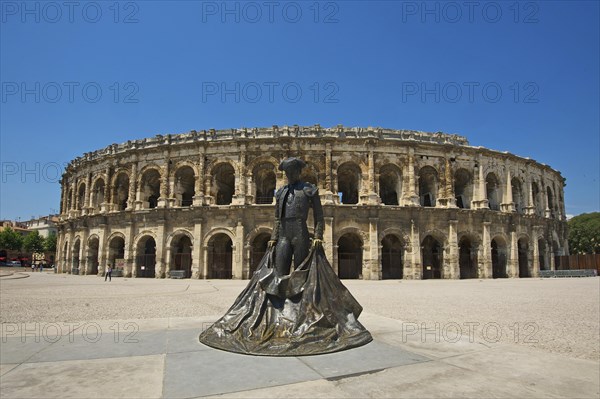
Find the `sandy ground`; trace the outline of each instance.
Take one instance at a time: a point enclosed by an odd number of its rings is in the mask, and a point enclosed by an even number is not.
[[[405,280],[368,281],[344,280],[345,284],[364,307],[364,312],[400,320],[410,334],[417,330],[423,339],[443,339],[451,341],[460,335],[472,337],[479,342],[494,342],[515,343],[577,358],[600,361],[600,277],[564,279],[527,279],[410,281]],[[0,278],[0,323],[56,322],[210,316],[218,316],[224,313],[244,287],[248,281],[222,280],[167,280],[114,278],[110,283],[97,276],[77,276],[42,273],[19,272]]]

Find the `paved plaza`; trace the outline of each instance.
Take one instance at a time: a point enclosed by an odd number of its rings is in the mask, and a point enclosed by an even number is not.
[[[216,396],[233,397],[526,397],[530,398],[567,397],[599,398],[600,394],[600,278],[412,281],[397,280],[375,281],[343,280],[364,308],[360,320],[374,336],[374,342],[360,348],[327,355],[281,358],[238,355],[213,349],[198,343],[198,334],[225,312],[248,281],[230,280],[170,280],[114,278],[110,283],[99,277],[30,272],[2,269],[0,275],[0,302],[1,340],[0,394],[1,398],[187,398]]]

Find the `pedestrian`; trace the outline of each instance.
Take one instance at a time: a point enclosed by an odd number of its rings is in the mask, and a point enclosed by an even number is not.
[[[31,264],[31,271],[34,272],[35,270],[35,264],[33,261]]]
[[[107,268],[105,275],[105,281],[106,281],[108,277],[108,281],[111,282],[112,278],[112,269],[110,265],[108,265]]]

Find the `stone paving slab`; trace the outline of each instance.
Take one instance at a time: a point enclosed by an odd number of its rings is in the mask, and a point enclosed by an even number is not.
[[[38,337],[27,334],[24,343],[17,332],[7,328],[2,338],[0,364],[0,398],[51,398],[112,397],[116,398],[145,397],[189,398],[210,396],[237,397],[325,397],[329,398],[362,397],[524,397],[528,398],[565,397],[600,398],[600,373],[598,362],[571,358],[521,346],[473,341],[466,335],[457,340],[438,339],[435,334],[422,334],[413,324],[365,313],[360,319],[374,336],[374,342],[359,348],[326,355],[287,358],[251,356],[230,353],[204,346],[198,342],[198,334],[217,317],[210,317],[87,322],[74,336],[73,342],[64,333]],[[86,326],[99,326],[103,335],[94,343],[93,328],[83,335]],[[42,327],[36,331],[54,331]],[[135,330],[123,328],[132,325],[136,326]],[[135,341],[125,343],[126,337]],[[115,325],[120,327],[115,336]]]

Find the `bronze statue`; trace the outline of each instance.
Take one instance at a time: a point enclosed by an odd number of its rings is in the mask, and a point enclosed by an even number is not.
[[[216,348],[238,353],[275,356],[295,356],[328,353],[363,345],[373,340],[370,334],[357,320],[362,308],[338,278],[325,257],[322,244],[324,225],[323,213],[317,187],[300,180],[300,174],[305,163],[297,158],[288,158],[279,164],[279,169],[285,171],[289,184],[276,191],[275,224],[267,251],[247,286],[224,316],[200,335],[200,342]],[[309,208],[313,209],[314,223],[314,236],[311,246],[307,223]],[[295,269],[290,273],[292,261]]]

